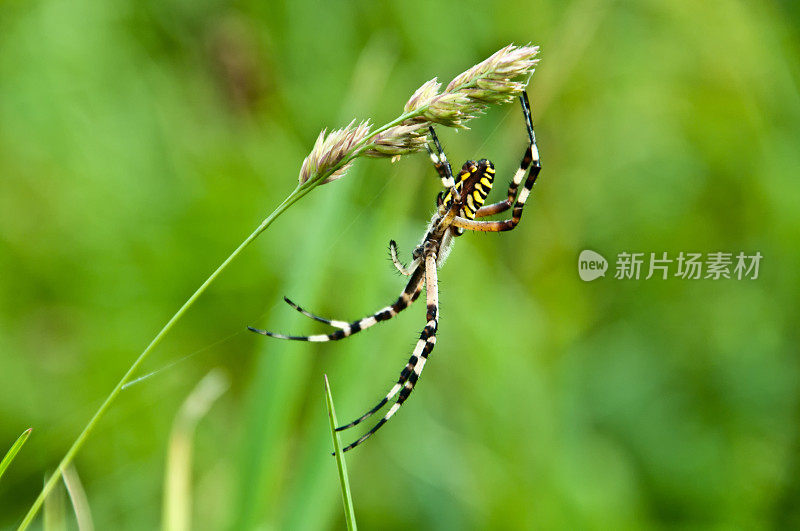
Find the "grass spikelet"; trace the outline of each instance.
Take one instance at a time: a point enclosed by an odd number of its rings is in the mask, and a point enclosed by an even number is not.
[[[434,78],[419,87],[409,99],[404,107],[404,112],[409,113],[413,112],[423,107],[430,105],[434,97],[438,95],[441,88],[441,83],[438,82],[437,78]]]
[[[340,164],[347,155],[351,153],[355,145],[368,136],[370,126],[367,120],[354,127],[355,121],[353,119],[346,127],[332,131],[328,135],[324,129],[319,135],[312,150],[302,164],[299,177],[300,185],[306,182],[314,175],[326,174],[327,176],[320,184],[331,182],[343,176],[350,167],[351,161]]]

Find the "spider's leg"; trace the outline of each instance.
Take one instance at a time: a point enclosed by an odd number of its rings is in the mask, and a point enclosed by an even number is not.
[[[397,411],[410,395],[421,374],[427,359],[435,346],[438,327],[438,288],[436,264],[436,253],[430,251],[425,258],[425,264],[427,308],[427,322],[414,349],[408,363],[401,373],[398,383],[392,388],[385,398],[380,401],[377,406],[355,421],[345,426],[336,429],[339,431],[354,426],[381,408],[399,392],[397,400],[375,426],[357,440],[343,449],[343,452],[349,451],[363,442],[384,425]]]
[[[351,324],[345,321],[327,319],[316,315],[304,309],[285,296],[284,297],[284,301],[297,311],[306,316],[315,320],[329,325],[338,328],[345,328]]]
[[[409,378],[418,362],[421,350],[419,349],[424,349],[425,344],[421,336],[412,355],[407,364],[401,372],[397,382],[385,396],[372,408],[360,417],[349,423],[336,428],[335,431],[342,431],[357,425],[384,407],[389,401],[393,399],[402,388]],[[435,342],[435,336],[432,341]],[[422,333],[425,334],[425,329]]]
[[[383,398],[372,408],[360,417],[349,423],[335,428],[335,431],[342,431],[357,425],[381,409],[399,392],[403,385],[407,380],[413,369],[411,365],[411,359],[401,373],[398,382],[394,385],[387,395]]]
[[[514,203],[518,189],[526,172],[530,169],[531,164],[535,162],[536,172],[537,175],[540,169],[538,150],[536,144],[535,136],[527,94],[524,91],[520,98],[526,124],[526,128],[529,136],[529,142],[518,169],[515,173],[509,185],[507,199],[493,204],[483,206],[476,212],[475,217],[478,218],[496,214],[508,210]],[[532,178],[535,182],[536,175]],[[531,169],[531,173],[535,170]]]
[[[410,276],[415,269],[419,266],[419,260],[415,260],[406,268],[399,259],[398,256],[397,244],[394,240],[390,240],[389,246],[390,254],[391,259],[396,269],[402,274],[406,276]]]
[[[426,144],[427,149],[431,159],[441,179],[443,188],[451,189],[455,184],[450,164],[443,150],[432,126],[429,126],[429,131],[437,151],[435,152]]]
[[[281,339],[316,342],[323,342],[345,338],[385,320],[390,319],[406,308],[417,299],[421,291],[424,277],[424,270],[423,266],[418,266],[412,273],[408,283],[398,298],[392,305],[385,307],[371,315],[352,322],[339,321],[324,319],[302,309],[287,299],[290,304],[304,314],[314,319],[340,328],[333,333],[304,336],[291,336],[258,329],[251,327],[247,327],[252,331],[264,335]]]
[[[528,170],[528,175],[523,188],[520,192],[513,207],[511,219],[496,221],[476,221],[458,217],[453,219],[452,224],[457,227],[468,230],[490,232],[498,232],[511,230],[515,228],[521,219],[523,209],[541,170],[541,165],[533,128],[530,109],[527,95],[524,91],[520,97],[530,140],[530,144],[520,166],[509,187],[509,198],[505,201],[491,205],[485,206],[478,210],[476,217],[488,215],[507,210],[512,201],[524,173]]]

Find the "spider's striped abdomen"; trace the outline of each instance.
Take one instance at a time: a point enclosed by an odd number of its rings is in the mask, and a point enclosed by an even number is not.
[[[461,195],[463,204],[463,216],[469,219],[474,219],[477,211],[484,203],[492,187],[495,173],[493,164],[484,158],[479,161],[469,161],[465,162],[456,179],[455,187]],[[452,200],[451,192],[447,192],[444,198],[444,203],[449,205]]]

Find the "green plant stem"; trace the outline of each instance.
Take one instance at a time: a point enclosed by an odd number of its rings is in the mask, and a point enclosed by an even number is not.
[[[336,431],[337,420],[329,383],[327,375],[324,375],[324,386],[331,434],[333,442],[334,450],[333,454],[336,459],[339,476],[346,523],[348,531],[355,531],[357,529],[347,469],[343,454],[340,447],[340,443],[338,435]]]
[[[51,474],[37,498],[32,505],[19,527],[19,531],[25,530],[30,525],[40,509],[45,499],[57,483],[62,473],[71,463],[97,424],[117,397],[126,383],[130,381],[138,368],[166,335],[203,293],[243,250],[249,246],[275,219],[293,204],[313,189],[315,185],[307,182],[295,189],[228,257],[203,283],[169,320],[138,357],[107,397],[64,456],[55,471]]]

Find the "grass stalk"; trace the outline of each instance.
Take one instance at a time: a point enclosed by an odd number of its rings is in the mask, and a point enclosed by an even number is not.
[[[84,487],[74,466],[70,465],[63,473],[63,478],[67,493],[71,502],[76,519],[79,531],[94,531],[93,521],[90,508]]]
[[[327,375],[324,375],[324,385],[326,396],[326,403],[334,449],[334,455],[336,459],[344,508],[346,525],[349,531],[356,530],[357,528],[347,470],[338,434],[335,429],[338,422],[336,418],[334,406]]]

